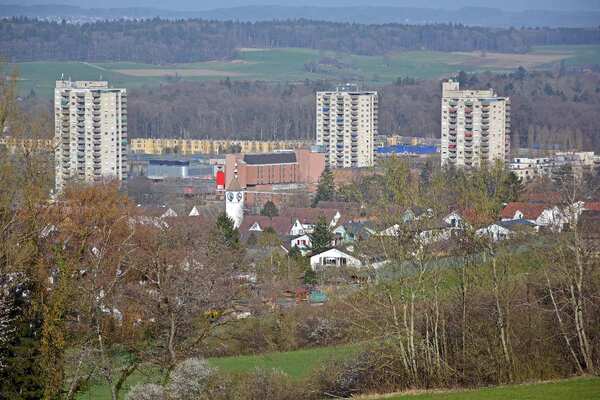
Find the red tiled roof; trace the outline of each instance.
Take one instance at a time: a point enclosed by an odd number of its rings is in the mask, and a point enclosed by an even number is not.
[[[507,219],[512,219],[517,211],[520,211],[525,219],[531,220],[535,220],[541,215],[544,210],[548,208],[546,205],[540,204],[536,204],[520,202],[512,202],[507,204],[504,208],[501,213],[501,217]]]
[[[465,209],[455,211],[470,224],[476,226],[488,224],[494,220],[490,216],[480,212],[472,208],[467,208]]]
[[[335,209],[313,208],[284,208],[281,213],[281,216],[283,216],[294,219],[298,219],[301,223],[306,224],[315,224],[320,217],[324,217],[328,223],[332,220],[338,211]]]
[[[249,229],[256,223],[258,223],[263,231],[269,227],[273,228],[279,236],[285,236],[289,235],[290,230],[293,223],[289,217],[283,216],[278,216],[270,218],[268,216],[250,215],[244,217],[243,221],[239,229],[242,237],[248,236],[250,232]]]

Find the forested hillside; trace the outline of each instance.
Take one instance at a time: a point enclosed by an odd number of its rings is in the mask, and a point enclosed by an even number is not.
[[[3,19],[0,23],[0,54],[12,62],[43,60],[98,61],[130,61],[157,64],[227,59],[235,58],[237,48],[244,47],[275,48],[282,47],[296,47],[329,50],[365,55],[378,55],[401,50],[475,51],[480,50],[499,52],[526,52],[534,45],[568,44],[600,44],[600,28],[582,29],[571,28],[499,29],[444,24],[426,25],[402,25],[398,24],[366,25],[303,20],[258,22],[254,23],[199,20],[166,20],[158,19],[135,21],[110,21],[78,25],[34,20],[25,18]]]
[[[201,83],[184,82],[153,88],[130,90],[130,131],[134,136],[231,137],[241,136],[271,138],[312,138],[314,134],[314,94],[317,90],[330,89],[331,85],[324,82],[309,82],[293,85],[226,81]],[[510,75],[483,74],[475,75],[461,74],[460,79],[466,87],[494,87],[501,94],[512,98],[513,143],[523,145],[558,145],[565,148],[600,149],[600,135],[598,129],[598,111],[600,107],[600,73],[529,72],[522,70]],[[381,134],[396,134],[433,137],[439,136],[440,82],[403,79],[394,84],[376,88],[380,94],[379,129]]]

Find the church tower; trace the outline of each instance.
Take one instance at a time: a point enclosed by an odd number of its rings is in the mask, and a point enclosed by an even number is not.
[[[234,228],[239,228],[242,222],[244,214],[243,208],[244,206],[244,193],[239,183],[237,176],[237,164],[234,171],[234,178],[229,183],[225,191],[226,214],[234,223]]]

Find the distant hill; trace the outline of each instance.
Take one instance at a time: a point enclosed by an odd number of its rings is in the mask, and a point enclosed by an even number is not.
[[[528,9],[536,9],[574,11],[600,10],[600,0],[505,0],[501,2],[494,0],[429,0],[425,2],[421,0],[305,0],[300,3],[295,0],[173,0],[167,2],[161,0],[101,0],[102,8],[138,8],[142,7],[151,8],[165,8],[166,3],[170,9],[176,10],[197,11],[204,11],[219,8],[229,8],[260,4],[265,5],[295,6],[300,5],[313,7],[359,7],[367,5],[382,7],[423,7],[425,3],[430,8],[449,9],[458,9],[466,7],[491,7],[514,11],[522,11]],[[62,4],[87,8],[98,7],[98,0],[58,0]],[[16,3],[20,5],[31,5],[35,6],[57,3],[57,0],[21,0],[17,2],[13,0],[0,0],[4,4]]]
[[[110,20],[124,18],[128,19],[157,17],[175,19],[201,18],[206,19],[248,21],[252,22],[274,20],[299,19],[321,20],[337,22],[353,22],[371,24],[400,23],[413,24],[456,23],[474,26],[503,27],[592,27],[600,25],[600,11],[562,10],[540,10],[506,11],[498,8],[476,7],[467,7],[455,9],[385,6],[320,7],[312,6],[244,6],[228,8],[219,8],[201,11],[181,11],[141,7],[119,8],[85,8],[68,5],[0,5],[0,17],[22,16],[53,19],[66,19],[71,22],[87,22],[106,19]]]

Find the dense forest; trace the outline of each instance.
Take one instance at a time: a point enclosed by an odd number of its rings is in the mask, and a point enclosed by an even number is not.
[[[392,51],[422,49],[442,51],[467,51],[480,50],[500,52],[526,52],[534,45],[589,44],[600,43],[600,28],[543,28],[499,29],[446,24],[418,25],[385,24],[379,25],[368,25],[300,20],[249,22],[215,21],[194,19],[190,20],[168,20],[160,19],[110,21],[81,24],[58,23],[24,18],[3,19],[0,23],[0,53],[11,62],[49,60],[90,61],[131,61],[158,64],[235,58],[237,48],[246,47],[275,48],[282,47],[296,47],[338,51],[366,55],[381,55]]]
[[[331,85],[324,82],[306,82],[302,84],[273,84],[261,82],[238,82],[226,80],[219,82],[201,83],[181,82],[154,88],[132,89],[129,96],[130,133],[139,137],[178,137],[201,138],[205,137],[294,138],[312,138],[314,134],[315,114],[314,93],[318,90],[331,89]],[[600,105],[600,73],[533,72],[522,69],[512,74],[500,75],[492,74],[458,75],[464,87],[494,87],[500,95],[512,97],[513,145],[525,147],[537,145],[563,148],[600,149],[600,135],[597,128]],[[379,131],[383,135],[397,134],[413,136],[438,137],[440,130],[440,103],[441,85],[439,81],[415,81],[404,77],[394,84],[376,88],[380,94]]]

